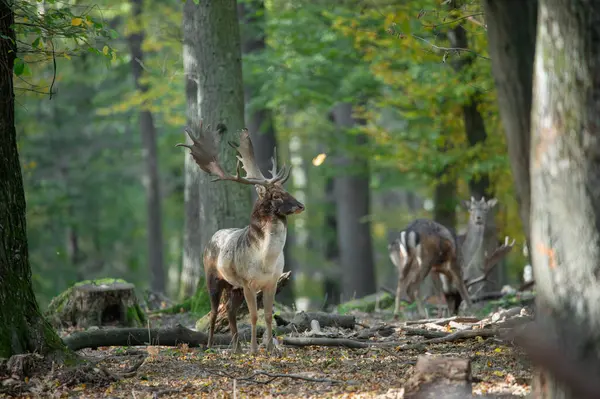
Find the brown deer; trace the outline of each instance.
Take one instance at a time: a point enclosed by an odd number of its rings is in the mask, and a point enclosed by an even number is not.
[[[445,298],[443,292],[442,283],[437,274],[443,274],[458,288],[462,298],[470,307],[471,303],[463,278],[458,256],[456,238],[448,228],[434,221],[426,219],[416,219],[407,226],[401,233],[399,239],[389,245],[391,259],[398,269],[399,274],[395,305],[394,316],[398,318],[400,307],[400,297],[404,291],[412,301],[416,302],[420,317],[427,317],[427,312],[419,295],[419,287],[429,273],[433,271],[432,278],[436,290],[440,296],[441,302],[445,304]]]
[[[255,186],[258,196],[250,216],[250,224],[243,228],[230,228],[216,231],[205,248],[203,257],[207,288],[210,296],[211,308],[208,347],[212,347],[215,326],[221,295],[224,289],[229,292],[228,319],[232,336],[232,343],[235,351],[240,351],[236,318],[237,310],[245,297],[249,310],[251,325],[251,353],[256,353],[258,349],[256,324],[257,320],[257,291],[262,290],[266,327],[264,338],[267,352],[272,351],[272,313],[277,281],[283,271],[284,265],[283,249],[286,241],[288,215],[300,213],[304,210],[304,206],[283,188],[291,169],[284,166],[278,172],[274,155],[272,161],[271,178],[265,178],[258,167],[255,160],[253,146],[246,128],[241,131],[239,146],[228,142],[239,153],[235,176],[225,172],[218,160],[214,134],[203,129],[200,122],[198,138],[186,129],[192,141],[192,145],[176,144],[190,149],[192,157],[203,171],[217,177],[212,181],[227,180]],[[240,176],[242,166],[246,173],[245,177]],[[241,293],[239,287],[243,289],[243,298]]]
[[[401,265],[404,267],[415,258],[417,268],[421,268],[423,252],[439,250],[438,246],[432,245],[425,247],[418,245],[423,235],[440,235],[442,240],[448,240],[451,236],[454,243],[453,247],[457,251],[456,260],[458,266],[456,274],[462,275],[464,284],[456,284],[456,278],[452,278],[452,273],[440,271],[440,267],[433,267],[432,279],[435,290],[440,297],[441,303],[447,302],[449,310],[455,315],[458,311],[458,307],[461,298],[465,298],[464,292],[466,286],[467,296],[469,286],[485,280],[491,269],[498,262],[513,248],[515,240],[509,244],[507,236],[504,244],[498,247],[492,254],[488,255],[482,250],[483,236],[488,211],[497,203],[497,199],[491,199],[486,202],[484,198],[477,202],[472,196],[470,201],[464,201],[463,205],[470,211],[469,226],[466,234],[455,236],[450,230],[439,224],[425,219],[417,219],[402,232],[399,239],[389,245],[390,256],[395,266]],[[472,275],[466,276],[464,271],[466,267],[472,267],[477,264],[482,275],[474,279]],[[399,307],[399,296],[397,293],[395,313],[397,314]],[[427,275],[426,273],[420,281],[416,281],[411,284],[419,286]],[[412,234],[415,238],[407,241],[402,238]],[[399,279],[403,278],[403,274],[399,272]]]

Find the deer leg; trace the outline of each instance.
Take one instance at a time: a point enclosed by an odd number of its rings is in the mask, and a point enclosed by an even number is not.
[[[433,283],[434,289],[440,300],[438,307],[438,317],[443,317],[444,312],[444,308],[448,309],[447,305],[442,282],[440,274],[434,271],[431,275],[431,278]]]
[[[257,310],[256,291],[252,289],[248,286],[244,286],[243,290],[245,299],[249,310],[251,325],[251,353],[253,354],[257,353],[258,349],[257,340],[257,330],[256,326],[257,320]]]
[[[228,311],[228,320],[232,337],[232,348],[235,353],[241,353],[241,346],[239,342],[237,323],[237,319],[236,318],[238,309],[243,301],[243,294],[241,290],[237,289],[230,289],[230,297]]]
[[[401,297],[403,290],[402,281],[403,281],[402,277],[399,277],[397,287],[395,300],[394,315],[394,319],[398,319],[400,311],[400,305]]]
[[[263,342],[266,346],[266,350],[269,354],[273,349],[272,323],[273,319],[273,310],[274,298],[276,290],[276,281],[274,285],[263,288],[263,296],[264,314],[265,318],[266,328],[265,332],[263,336]]]
[[[211,348],[213,344],[214,333],[220,300],[223,288],[223,285],[219,279],[213,276],[208,275],[206,280],[207,288],[209,295],[211,306],[210,318],[209,323],[209,332],[207,346],[209,348]]]
[[[417,307],[418,311],[420,317],[425,319],[429,318],[428,312],[426,308],[423,303],[421,296],[420,297],[418,287],[414,292],[413,297],[413,301],[416,302]]]
[[[467,305],[467,307],[471,307],[472,306],[472,302],[465,284],[464,281],[460,275],[453,270],[451,268],[449,271],[451,275],[454,282],[454,284],[458,290],[463,301],[465,301]]]

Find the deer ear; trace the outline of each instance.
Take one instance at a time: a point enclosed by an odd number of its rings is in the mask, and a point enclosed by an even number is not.
[[[266,189],[264,186],[260,185],[255,185],[255,187],[257,194],[259,198],[263,198],[266,193]]]
[[[489,200],[488,199],[487,204],[489,208],[493,208],[497,203],[497,199],[495,198],[493,198]]]

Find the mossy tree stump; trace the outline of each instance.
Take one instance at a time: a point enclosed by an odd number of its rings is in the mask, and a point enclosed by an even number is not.
[[[122,280],[114,280],[109,282],[101,281],[87,281],[76,284],[53,300],[47,313],[51,322],[57,327],[66,327],[71,326],[85,328],[96,326],[140,327],[144,325],[146,318],[138,303],[135,291],[135,286]]]

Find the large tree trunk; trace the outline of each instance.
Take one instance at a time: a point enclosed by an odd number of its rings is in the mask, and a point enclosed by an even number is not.
[[[470,146],[476,146],[485,142],[487,135],[483,118],[478,109],[480,103],[476,94],[470,97],[468,102],[462,105],[465,130],[466,136]],[[471,196],[478,200],[482,197],[490,198],[492,196],[489,177],[486,173],[470,179],[469,186]],[[487,216],[483,243],[484,251],[491,253],[497,246],[497,230],[495,220],[495,209],[492,209]],[[459,48],[469,48],[467,32],[463,26],[459,25],[449,31],[448,36],[452,47]],[[474,56],[467,52],[451,64],[459,74],[466,67],[472,64],[474,60]],[[486,283],[486,289],[491,291],[499,289],[503,282],[501,281],[503,274],[503,267],[496,267],[495,271],[495,284]],[[483,264],[474,266],[483,271]]]
[[[252,76],[246,76],[243,82],[252,82],[245,84],[244,93],[247,126],[249,130],[254,147],[254,151],[257,163],[264,176],[269,176],[269,171],[272,167],[271,162],[277,142],[272,111],[267,108],[262,108],[258,106],[251,108],[250,103],[253,98],[259,94],[263,82],[256,82]],[[262,52],[266,49],[265,36],[265,27],[266,21],[264,0],[250,0],[239,3],[237,7],[242,40],[241,44],[242,54],[251,55]],[[288,305],[293,304],[294,299],[293,290],[291,285],[279,295],[278,300]],[[284,271],[290,271],[290,257],[285,253],[286,262]],[[290,234],[286,242],[286,249],[290,246]],[[256,193],[252,190],[252,199],[256,200]],[[250,75],[251,70],[245,70]]]
[[[184,224],[182,268],[180,282],[180,291],[179,295],[181,299],[191,296],[195,291],[202,274],[202,261],[203,247],[201,247],[200,202],[200,194],[199,177],[201,172],[191,156],[185,153]],[[186,96],[186,113],[188,126],[197,126],[200,120],[200,115],[198,107],[198,83],[199,75],[196,44],[197,38],[197,29],[196,6],[192,0],[187,0],[184,6],[183,15],[183,56]],[[191,140],[186,134],[186,143],[192,145]]]
[[[324,257],[330,268],[324,271],[324,293],[326,297],[325,306],[334,306],[340,303],[341,288],[340,277],[341,275],[339,263],[340,258],[337,237],[338,233],[334,184],[334,178],[327,177],[325,183],[325,202],[324,219],[323,223],[324,227]]]
[[[235,0],[204,1],[195,7],[197,12],[196,33],[197,65],[199,109],[200,117],[204,123],[215,127],[220,123],[224,123],[228,130],[221,135],[218,156],[224,168],[232,173],[236,168],[237,155],[226,142],[239,140],[239,131],[244,127],[244,97],[242,77],[240,34]],[[203,230],[198,244],[202,251],[216,231],[223,228],[243,227],[248,224],[251,207],[250,188],[245,185],[228,182],[210,182],[213,178],[202,172],[199,176],[200,196],[200,222]]]
[[[342,278],[342,289],[343,301],[357,298],[374,293],[376,289],[370,223],[366,218],[369,216],[370,208],[369,166],[367,160],[353,157],[340,153],[337,158],[340,173],[335,177],[334,184],[336,203],[338,244],[340,253],[340,264],[343,271]],[[335,123],[341,131],[354,127],[358,123],[352,116],[353,108],[351,103],[340,103],[334,107],[332,112]],[[363,135],[356,135],[357,145],[365,145],[368,139]],[[355,174],[347,170],[350,168],[355,169]]]
[[[144,183],[146,191],[147,211],[147,225],[148,259],[151,275],[151,287],[154,292],[165,292],[165,277],[163,251],[162,218],[160,184],[156,138],[156,131],[152,113],[145,107],[149,104],[142,104],[139,114],[139,119],[145,165]],[[141,82],[143,70],[143,55],[142,47],[144,36],[141,20],[143,7],[143,0],[131,0],[132,14],[138,30],[131,34],[128,39],[132,56],[131,65],[136,87],[142,94],[148,91],[148,87]]]
[[[555,341],[564,352],[589,365],[599,366],[598,353],[600,346],[600,310],[598,272],[600,261],[600,112],[600,3],[581,0],[540,0],[535,62],[535,75],[533,92],[531,158],[531,242],[537,294],[537,319],[546,337]],[[572,398],[579,397],[551,374],[539,369],[535,384],[536,398]]]
[[[30,352],[49,354],[66,350],[60,339],[40,313],[31,283],[31,271],[29,263],[26,230],[26,208],[24,191],[17,147],[14,119],[14,97],[12,77],[16,51],[15,34],[12,28],[14,17],[10,2],[0,1],[0,79],[0,160],[0,236],[0,358],[7,358],[13,355]]]
[[[497,91],[499,110],[507,141],[509,155],[522,224],[530,251],[530,180],[529,160],[530,148],[530,128],[533,70],[535,46],[538,0],[482,0],[486,18],[489,48],[489,53],[492,59],[492,71]]]

